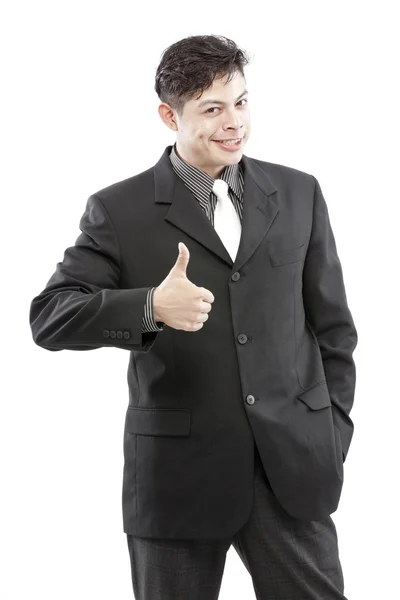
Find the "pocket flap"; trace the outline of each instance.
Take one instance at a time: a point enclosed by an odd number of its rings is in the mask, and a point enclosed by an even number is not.
[[[305,244],[302,244],[301,246],[295,249],[289,250],[283,250],[271,253],[270,258],[271,264],[274,266],[281,266],[299,261],[304,257],[306,248]]]
[[[305,391],[297,396],[297,398],[304,402],[310,409],[317,410],[326,407],[331,406],[331,401],[328,388],[326,383],[322,383],[317,385],[309,390]]]
[[[191,411],[187,409],[153,408],[149,408],[129,406],[127,410],[126,419],[126,431],[133,434],[161,436],[185,436],[189,435],[191,426]]]

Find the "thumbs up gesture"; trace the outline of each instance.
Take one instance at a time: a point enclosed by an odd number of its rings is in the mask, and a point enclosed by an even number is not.
[[[208,314],[211,309],[211,303],[214,302],[214,296],[210,291],[202,287],[198,287],[187,279],[186,271],[190,256],[188,248],[181,241],[178,245],[179,253],[175,264],[165,279],[154,291],[153,297],[154,319],[163,322],[169,326],[178,330],[191,331],[197,331],[203,327],[203,323],[208,319]]]

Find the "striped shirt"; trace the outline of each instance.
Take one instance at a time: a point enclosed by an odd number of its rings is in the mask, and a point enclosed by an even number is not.
[[[182,180],[192,193],[207,216],[214,227],[214,214],[217,198],[212,190],[215,179],[205,172],[189,164],[179,157],[176,151],[176,144],[174,144],[170,153],[171,164],[174,171]],[[218,178],[225,180],[228,185],[228,194],[232,201],[241,221],[242,221],[243,205],[243,192],[244,184],[243,167],[241,162],[227,166]],[[146,332],[157,331],[162,331],[165,324],[161,321],[154,321],[153,314],[153,294],[156,286],[149,289],[144,307],[144,315],[142,319],[142,331]]]

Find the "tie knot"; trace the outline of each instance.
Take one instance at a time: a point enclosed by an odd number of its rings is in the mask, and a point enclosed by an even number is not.
[[[213,191],[217,196],[218,197],[222,195],[226,195],[228,192],[228,186],[227,182],[221,179],[216,179],[214,182],[213,187]]]

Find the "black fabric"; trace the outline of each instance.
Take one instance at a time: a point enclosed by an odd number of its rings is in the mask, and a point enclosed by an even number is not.
[[[349,415],[354,399],[356,373],[352,355],[357,343],[357,334],[346,297],[343,275],[325,201],[318,181],[309,173],[243,156],[244,182],[242,232],[238,254],[233,262],[202,208],[171,166],[169,145],[153,168],[103,189],[90,196],[80,222],[81,234],[66,253],[42,292],[31,302],[30,321],[34,342],[50,351],[70,350],[87,351],[105,347],[125,350],[129,360],[127,376],[129,396],[123,442],[124,462],[122,492],[123,532],[149,538],[176,539],[219,539],[234,534],[247,522],[253,506],[254,446],[258,448],[266,475],[281,509],[300,522],[324,519],[337,509],[344,480],[344,462],[353,434],[353,423]],[[193,332],[166,327],[161,332],[141,332],[143,306],[149,289],[161,283],[177,261],[179,242],[184,242],[191,253],[186,275],[194,285],[211,291],[215,299],[208,319],[199,331]],[[100,371],[98,376],[102,382],[108,374]],[[118,399],[111,397],[111,410]]]
[[[344,593],[344,579],[339,555],[338,542],[335,524],[330,516],[320,521],[301,521],[289,516],[282,508],[273,493],[256,451],[254,482],[254,503],[249,519],[241,529],[232,536],[218,540],[170,540],[141,538],[127,534],[127,541],[131,567],[132,584],[135,600],[217,600],[220,591],[227,553],[232,544],[252,579],[256,600],[346,600]]]

